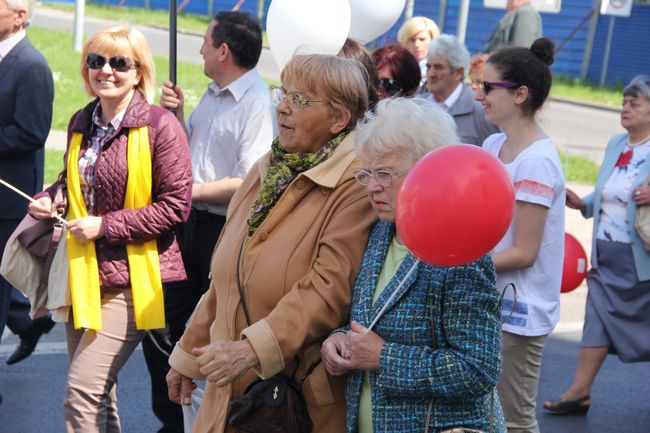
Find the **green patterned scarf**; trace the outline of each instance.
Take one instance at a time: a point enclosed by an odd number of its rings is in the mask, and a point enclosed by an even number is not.
[[[268,215],[292,181],[300,174],[320,164],[329,158],[348,133],[346,130],[331,140],[317,153],[288,153],[280,146],[278,137],[273,141],[272,145],[269,169],[263,183],[258,197],[252,207],[250,215],[247,221],[248,225],[248,238],[252,236]]]

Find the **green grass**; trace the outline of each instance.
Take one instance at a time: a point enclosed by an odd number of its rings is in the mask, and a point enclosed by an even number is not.
[[[45,152],[45,159],[44,182],[45,185],[50,185],[57,179],[58,175],[63,169],[63,160],[64,152],[62,151],[47,148]]]
[[[575,155],[571,155],[561,151],[559,151],[560,157],[561,158],[567,182],[573,182],[593,185],[595,183],[598,172],[600,168],[600,165],[587,158]]]
[[[599,86],[592,83],[571,77],[561,76],[556,76],[553,81],[553,85],[551,89],[551,96],[561,97],[571,99],[598,103],[612,106],[619,107],[622,101],[622,94],[623,86]]]
[[[102,5],[86,2],[85,7],[85,15],[108,20],[113,20],[131,24],[141,24],[165,28],[169,28],[169,13],[165,10],[149,10],[141,8],[126,7]],[[211,16],[179,13],[177,17],[177,30],[200,34],[204,34],[211,20]],[[75,5],[49,3],[41,7],[71,12],[74,12]]]
[[[165,28],[169,28],[169,14],[167,10],[157,10],[129,7],[102,5],[86,2],[84,15],[109,20],[113,20],[131,24],[145,25]],[[187,14],[182,12],[177,15],[177,27],[179,31],[203,35],[205,32],[212,18],[208,15]],[[49,3],[41,7],[54,9],[69,12],[74,12],[74,5],[64,4]],[[263,45],[268,46],[266,32],[263,32]]]
[[[72,36],[66,33],[43,29],[34,27],[29,29],[29,37],[32,42],[45,56],[53,73],[55,86],[55,96],[52,129],[65,130],[72,115],[92,99],[85,93],[79,69],[80,61],[80,54],[73,51],[72,46]],[[189,114],[196,105],[207,86],[210,80],[204,75],[202,65],[179,62],[177,66],[178,83],[183,87],[186,104],[185,113]],[[167,58],[154,57],[157,77],[159,83],[168,76],[169,66]],[[154,100],[158,101],[158,94]]]

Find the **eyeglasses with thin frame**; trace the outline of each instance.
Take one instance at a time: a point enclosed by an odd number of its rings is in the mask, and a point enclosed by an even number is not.
[[[328,101],[307,98],[298,92],[288,92],[282,87],[273,85],[269,87],[271,99],[274,104],[279,105],[282,101],[286,99],[289,105],[292,110],[301,110],[310,105],[320,103],[325,103]]]
[[[86,64],[90,70],[101,70],[107,62],[113,71],[124,73],[132,69],[136,69],[138,66],[137,62],[130,58],[125,56],[113,56],[108,58],[96,53],[89,53],[86,59]]]
[[[370,179],[373,178],[375,179],[376,183],[385,188],[390,187],[392,183],[394,178],[401,176],[405,172],[389,171],[391,170],[382,169],[374,171],[375,172],[365,169],[359,169],[354,172],[355,178],[360,185],[366,186],[370,183]]]
[[[387,94],[391,95],[395,95],[404,92],[402,88],[397,82],[397,81],[391,78],[380,78],[379,81],[379,86],[381,90]]]
[[[484,94],[488,95],[492,89],[497,88],[505,88],[512,89],[522,86],[519,84],[514,82],[506,81],[495,81],[491,82],[487,81],[483,81],[482,86]]]

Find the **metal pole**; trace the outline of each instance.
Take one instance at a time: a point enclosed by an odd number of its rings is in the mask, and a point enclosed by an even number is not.
[[[177,58],[177,9],[176,0],[170,0],[169,6],[170,10],[169,49],[169,79],[175,87],[177,80],[176,68]]]
[[[414,0],[407,0],[404,9],[404,13],[403,13],[405,21],[413,17],[414,5]]]
[[[213,18],[214,16],[214,0],[207,0],[207,13],[210,18]]]
[[[587,35],[585,43],[585,49],[583,54],[583,58],[581,67],[580,78],[583,80],[587,79],[593,48],[599,16],[598,8],[601,0],[593,0],[593,12],[591,16]]]
[[[599,83],[602,87],[605,83],[607,73],[613,35],[615,22],[615,16],[611,16],[610,19],[606,43],[604,54],[603,62],[601,70],[600,82]]]
[[[457,30],[457,37],[460,42],[464,43],[465,41],[469,11],[470,1],[468,0],[461,0],[461,3],[459,7],[459,12]]]
[[[85,6],[85,0],[76,0],[75,3],[74,30],[74,34],[73,49],[77,52],[81,52],[83,44],[83,37]]]
[[[257,15],[258,18],[260,22],[261,24],[263,19],[264,14],[265,0],[258,0]]]
[[[441,33],[444,33],[444,27],[446,18],[447,6],[447,0],[440,0],[439,4],[438,25]]]

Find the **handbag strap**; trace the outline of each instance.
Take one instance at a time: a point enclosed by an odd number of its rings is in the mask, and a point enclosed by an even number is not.
[[[247,326],[251,325],[250,315],[247,307],[242,287],[240,276],[241,256],[242,258],[243,249],[246,238],[245,236],[242,241],[237,259],[236,276],[237,286],[243,311],[247,322]],[[316,361],[309,366],[306,371],[297,382],[300,387],[307,378],[321,362],[320,356]],[[296,362],[296,367],[293,372],[292,376],[295,381],[295,375],[299,365],[299,359],[297,355],[295,356]]]

